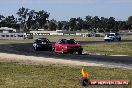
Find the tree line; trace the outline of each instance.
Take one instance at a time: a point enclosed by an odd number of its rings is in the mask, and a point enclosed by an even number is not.
[[[128,17],[129,18],[125,21],[118,21],[113,17],[105,18],[107,17],[89,16],[89,15],[87,16],[83,19],[79,17],[77,18],[70,18],[70,20],[68,21],[56,21],[55,19],[49,20],[50,13],[47,12],[43,10],[39,11],[31,10],[27,8],[21,7],[21,9],[20,7],[16,13],[18,17],[16,17],[13,15],[5,17],[6,16],[0,15],[0,27],[7,27],[14,28],[21,31],[22,32],[29,32],[30,30],[34,30],[43,29],[51,31],[59,30],[76,31],[80,31],[85,30],[83,31],[100,32],[117,32],[123,30],[132,30],[132,16]]]

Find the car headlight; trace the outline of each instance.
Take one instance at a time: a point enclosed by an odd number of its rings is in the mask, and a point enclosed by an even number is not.
[[[37,44],[36,47],[41,47],[41,46]]]
[[[46,42],[42,42],[42,44],[46,44]]]

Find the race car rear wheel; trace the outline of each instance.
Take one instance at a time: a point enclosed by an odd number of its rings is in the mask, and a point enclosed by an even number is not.
[[[35,51],[38,51],[39,49],[37,47],[33,47]]]
[[[78,54],[82,55],[82,51],[78,51]]]
[[[119,38],[118,41],[121,41],[121,38]]]
[[[64,54],[64,49],[62,47],[61,53]]]
[[[73,52],[70,52],[70,54],[73,54]]]

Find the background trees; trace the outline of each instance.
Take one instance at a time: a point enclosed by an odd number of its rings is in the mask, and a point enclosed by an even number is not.
[[[53,19],[49,21],[49,30],[54,31],[57,29],[57,21]]]
[[[114,17],[108,17],[110,18],[94,16],[94,17],[88,15],[87,17],[86,15],[84,19],[83,19],[79,17],[75,18],[70,18],[70,20],[68,21],[57,21],[53,19],[52,20],[48,20],[50,13],[47,12],[43,10],[37,11],[28,9],[28,8],[20,7],[16,13],[18,16],[17,18],[14,16],[13,15],[5,17],[6,16],[0,15],[0,27],[11,27],[16,29],[20,29],[21,32],[29,32],[31,30],[45,29],[46,30],[59,30],[76,31],[82,31],[99,32],[116,32],[124,30],[128,30],[128,31],[132,30],[132,16],[128,17],[128,20],[124,21],[116,21]]]
[[[129,29],[128,30],[132,29],[132,16],[130,16],[129,18],[128,16],[128,20],[126,24],[127,24],[127,27],[125,27]]]
[[[26,25],[26,21],[29,10],[30,9],[26,8],[23,7],[19,9],[18,10],[16,14],[19,16],[18,21],[20,22],[20,26],[21,28],[19,29],[24,29],[20,32],[24,31],[27,31],[26,28],[27,30]]]
[[[47,20],[49,16],[49,13],[45,12],[47,11],[42,10],[38,12],[36,12],[36,20],[39,25],[39,28],[43,28],[44,26],[48,20]]]
[[[43,10],[36,12],[38,11],[32,10],[31,10],[27,8],[21,7],[23,8],[21,8],[17,11],[17,15],[19,16],[18,20],[20,23],[22,29],[25,29],[25,31],[29,31],[29,29],[32,29],[30,28],[35,29],[39,29],[44,28],[45,25],[49,16],[49,12],[48,14],[47,12]]]

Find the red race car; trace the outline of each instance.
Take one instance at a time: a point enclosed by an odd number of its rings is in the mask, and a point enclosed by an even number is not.
[[[69,53],[73,54],[73,52],[77,52],[78,54],[82,54],[83,49],[80,44],[76,43],[77,42],[73,39],[60,39],[60,41],[56,43],[55,42],[54,50],[55,52],[60,53]]]

